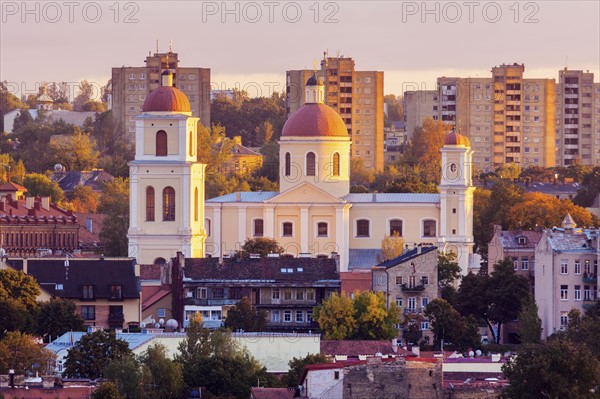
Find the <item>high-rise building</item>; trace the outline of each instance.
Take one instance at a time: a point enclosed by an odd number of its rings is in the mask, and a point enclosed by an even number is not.
[[[523,77],[524,65],[520,64],[502,65],[492,68],[492,77],[461,78],[457,77],[441,77],[437,79],[438,89],[434,91],[405,92],[405,116],[409,135],[428,116],[457,128],[469,136],[474,153],[473,161],[476,169],[482,171],[489,171],[506,164],[514,163],[524,167],[531,165],[546,166],[554,166],[556,162],[555,151],[555,83],[553,79],[529,79]]]
[[[179,66],[180,61],[177,52],[160,53],[157,51],[154,55],[150,54],[146,57],[145,66],[135,67],[118,67],[112,68],[112,86],[113,90],[112,99],[113,103],[112,108],[114,121],[123,129],[125,134],[133,140],[135,131],[135,117],[141,113],[143,104],[147,96],[161,85],[160,81],[162,70],[169,69],[173,75],[173,85],[185,93],[190,102],[192,115],[198,118],[203,125],[210,126],[210,68],[184,67]]]
[[[356,71],[354,59],[347,57],[326,57],[321,62],[321,68],[316,74],[324,81],[326,88],[325,103],[337,111],[344,121],[351,136],[352,144],[352,159],[363,159],[366,167],[378,170],[383,170],[384,164],[384,111],[383,72],[377,71]],[[305,83],[315,71],[309,70],[291,70],[286,72],[287,95],[286,99],[288,115],[299,109],[304,103]]]
[[[578,162],[587,165],[597,165],[600,160],[600,83],[594,83],[594,77],[593,73],[576,70],[570,70],[566,69],[559,71],[559,81],[556,87],[556,156],[558,164],[566,166]]]

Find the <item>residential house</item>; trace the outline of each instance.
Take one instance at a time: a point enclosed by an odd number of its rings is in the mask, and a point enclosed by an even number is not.
[[[267,328],[272,331],[311,331],[318,327],[312,319],[313,308],[327,298],[334,292],[339,292],[340,282],[336,259],[322,258],[252,257],[248,259],[232,258],[227,259],[211,258],[185,258],[180,252],[173,262],[173,276],[180,279],[182,290],[174,294],[179,307],[177,316],[185,327],[198,312],[202,314],[205,323],[210,323],[214,327],[219,327],[226,316],[228,308],[240,301],[243,297],[247,297],[256,308],[267,312]]]
[[[544,232],[535,250],[536,265],[535,272],[535,298],[538,308],[538,314],[542,322],[542,337],[545,338],[568,325],[568,314],[572,309],[576,309],[583,313],[588,307],[593,305],[598,298],[598,282],[597,278],[599,253],[598,249],[599,231],[595,229],[582,229],[577,227],[571,216],[567,215],[564,219],[560,228],[549,229]]]
[[[94,192],[101,193],[104,183],[114,180],[114,176],[107,172],[101,169],[96,169],[89,171],[66,171],[62,169],[56,171],[50,176],[51,180],[55,181],[66,194],[74,191],[76,187],[81,186],[90,187]]]
[[[232,148],[232,156],[224,162],[221,172],[225,174],[237,173],[240,174],[250,174],[263,165],[263,155],[247,147],[242,145],[242,141],[241,136],[234,136],[233,140],[234,144]]]
[[[386,298],[388,306],[395,302],[403,311],[405,317],[410,314],[422,315],[425,308],[431,300],[438,298],[438,280],[437,276],[438,254],[438,248],[434,246],[422,247],[418,246],[393,259],[383,262],[372,268],[373,278],[373,292],[383,292]],[[431,343],[433,338],[429,330],[429,321],[423,317],[420,321],[420,326],[424,339],[429,339]],[[402,334],[403,338],[405,334],[403,330]]]

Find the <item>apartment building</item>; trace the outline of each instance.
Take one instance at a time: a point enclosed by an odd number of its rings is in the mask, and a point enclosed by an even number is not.
[[[561,227],[545,231],[535,249],[535,299],[539,309],[538,314],[542,322],[542,339],[568,326],[568,314],[572,309],[576,309],[583,313],[587,308],[593,305],[598,298],[598,282],[597,278],[599,253],[598,248],[599,231],[595,230],[578,229],[571,216],[567,215],[563,221]]]
[[[348,57],[326,57],[321,62],[321,69],[316,72],[318,77],[323,80],[326,87],[325,103],[337,111],[344,121],[351,137],[352,145],[352,158],[363,159],[367,168],[382,170],[384,166],[384,113],[383,72],[377,71],[356,71],[355,66],[355,61]],[[289,115],[299,109],[305,102],[305,86],[308,79],[316,71],[310,70],[290,70],[286,72],[287,111]]]
[[[594,74],[580,70],[570,70],[566,68],[559,72],[559,81],[556,86],[556,156],[558,164],[566,166],[578,162],[587,165],[597,165],[600,160],[600,83],[594,83]]]
[[[555,84],[553,79],[529,79],[523,77],[525,69],[524,64],[504,64],[492,68],[491,77],[441,77],[437,79],[437,91],[405,92],[405,112],[408,132],[414,131],[414,127],[421,125],[423,120],[428,116],[451,125],[469,137],[474,153],[473,162],[475,169],[481,171],[489,171],[506,164],[515,163],[523,167],[531,165],[546,166],[554,166],[556,162],[555,149]]]
[[[188,98],[191,106],[192,116],[200,118],[200,122],[206,126],[210,126],[210,69],[197,67],[181,67],[178,53],[161,53],[157,52],[152,55],[150,52],[145,61],[145,66],[134,67],[126,66],[112,68],[113,106],[112,110],[114,119],[118,126],[122,127],[125,134],[133,141],[135,130],[135,117],[142,112],[142,107],[146,98],[150,93],[161,85],[161,72],[168,68],[173,74],[173,85],[184,92]]]

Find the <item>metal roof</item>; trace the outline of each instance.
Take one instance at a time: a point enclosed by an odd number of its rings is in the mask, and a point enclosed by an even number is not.
[[[440,195],[436,193],[351,193],[342,198],[343,199],[350,203],[438,203],[440,200]]]
[[[378,255],[381,255],[381,251],[380,247],[375,249],[349,249],[349,260],[348,269],[351,270],[363,269],[370,270],[372,266],[374,266],[379,263],[377,259]]]
[[[251,202],[258,203],[266,201],[278,195],[278,192],[236,192],[232,193],[206,200],[207,203],[222,203]],[[239,199],[237,198],[239,193]]]

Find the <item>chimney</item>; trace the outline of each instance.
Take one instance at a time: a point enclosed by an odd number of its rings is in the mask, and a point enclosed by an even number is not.
[[[417,254],[421,254],[422,252],[422,247],[423,246],[419,245],[417,247]]]
[[[46,196],[45,197],[41,197],[41,205],[44,210],[49,210],[50,208],[50,197]]]
[[[34,208],[36,211],[40,211],[41,209],[41,203],[39,200],[34,202]]]
[[[391,341],[392,349],[393,352],[396,353],[398,352],[398,345],[397,338],[393,338]]]
[[[241,202],[241,192],[236,192],[236,202]]]
[[[26,197],[26,202],[25,207],[30,210],[34,208],[34,205],[35,197]]]

